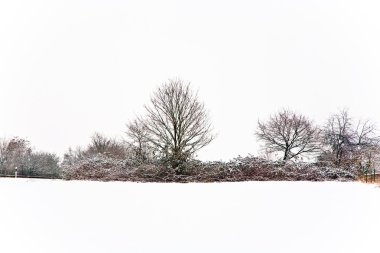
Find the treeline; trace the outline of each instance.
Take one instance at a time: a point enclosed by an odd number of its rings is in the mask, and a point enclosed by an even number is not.
[[[57,178],[62,176],[61,169],[58,156],[54,154],[45,152],[37,152],[32,149],[30,144],[27,140],[16,137],[11,139],[2,139],[0,142],[0,175],[3,176],[15,175],[16,169],[19,176],[30,177]]]
[[[151,96],[150,103],[144,106],[146,112],[127,123],[124,140],[113,139],[98,133],[93,135],[87,147],[70,148],[60,163],[56,156],[48,153],[34,152],[27,141],[17,138],[8,141],[4,140],[0,147],[1,175],[12,174],[17,166],[19,175],[79,179],[114,180],[172,182],[193,182],[257,180],[354,180],[359,175],[375,168],[377,159],[380,153],[380,147],[375,125],[369,121],[357,121],[350,116],[346,109],[331,115],[322,126],[318,126],[311,120],[305,116],[292,111],[283,109],[264,120],[259,120],[255,135],[262,145],[263,158],[248,157],[235,159],[227,163],[220,162],[206,163],[193,160],[196,152],[210,143],[215,137],[207,110],[203,102],[199,100],[197,92],[192,91],[190,84],[176,78],[161,85]]]

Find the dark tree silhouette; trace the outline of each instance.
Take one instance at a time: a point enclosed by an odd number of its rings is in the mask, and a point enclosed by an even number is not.
[[[319,129],[313,125],[312,121],[311,121],[304,116],[288,110],[283,110],[272,116],[265,122],[258,121],[258,128],[256,132],[256,135],[259,140],[264,142],[264,147],[271,152],[283,152],[283,160],[289,160],[298,156],[313,153],[319,150]]]

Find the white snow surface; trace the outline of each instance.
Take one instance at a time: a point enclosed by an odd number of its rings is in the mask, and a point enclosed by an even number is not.
[[[18,252],[32,253],[85,252],[93,253],[102,252],[219,252],[288,252],[297,253],[314,252],[333,253],[364,252],[379,252],[380,228],[380,187],[358,183],[318,182],[257,182],[190,184],[171,184],[115,182],[64,181],[58,180],[0,179],[0,251],[5,253]]]

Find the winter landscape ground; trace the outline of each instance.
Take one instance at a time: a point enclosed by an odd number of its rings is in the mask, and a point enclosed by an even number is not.
[[[378,245],[380,222],[380,188],[374,185],[351,182],[256,182],[192,184],[176,184],[74,181],[27,179],[9,179],[0,179],[1,224],[0,229],[0,252],[26,252],[30,253],[73,252],[255,252],[332,252],[336,253],[361,252],[379,252]]]

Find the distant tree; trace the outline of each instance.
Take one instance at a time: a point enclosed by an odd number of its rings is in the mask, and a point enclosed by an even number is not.
[[[264,147],[267,151],[283,153],[283,160],[289,160],[303,155],[315,153],[319,150],[319,129],[308,119],[304,116],[288,110],[282,110],[271,117],[265,122],[258,121],[258,128],[256,132],[257,138],[264,143]]]
[[[22,175],[26,164],[32,152],[29,141],[18,137],[15,137],[9,140],[3,140],[2,143],[1,153],[2,153],[1,163],[2,167],[1,171],[5,174],[14,174],[16,167],[21,175]]]
[[[59,158],[55,155],[50,153],[42,152],[36,152],[31,148],[28,140],[16,137],[9,140],[5,139],[0,141],[0,166],[1,174],[10,175],[14,175],[16,167],[20,176],[39,176],[44,177],[55,178],[59,177],[60,173]]]
[[[344,162],[348,162],[352,163],[353,160],[357,160],[369,150],[377,150],[377,146],[379,142],[379,138],[376,135],[376,126],[369,121],[359,121],[355,124],[354,120],[349,116],[348,111],[345,109],[337,113],[330,116],[327,121],[322,131],[323,140],[324,144],[327,148],[323,155],[325,160],[331,160],[335,165],[340,166]]]
[[[142,124],[137,118],[127,124],[127,129],[126,133],[127,137],[127,144],[133,159],[144,162],[154,159],[154,148],[150,142],[149,143],[149,138],[147,129],[144,124]]]
[[[179,79],[170,80],[157,89],[153,94],[150,101],[150,105],[145,107],[147,113],[145,118],[140,120],[147,132],[149,141],[158,149],[162,157],[168,161],[173,168],[186,161],[194,155],[197,151],[210,143],[215,137],[212,133],[212,129],[209,117],[204,105],[198,98],[198,94],[192,91],[189,83],[185,83]]]
[[[59,158],[54,154],[49,153],[45,152],[33,152],[28,158],[24,165],[24,167],[23,171],[25,175],[35,176],[39,176],[49,178],[59,178],[61,175],[61,169],[59,165]]]
[[[101,156],[111,158],[118,160],[123,160],[127,157],[128,151],[126,145],[120,141],[112,138],[106,137],[105,135],[98,133],[94,133],[96,134],[92,135],[90,143],[85,148],[79,147],[75,149],[69,148],[69,150],[64,154],[64,158],[62,164],[63,166],[68,167],[72,166],[81,161],[92,158],[97,156]]]
[[[6,174],[6,165],[8,154],[7,150],[8,148],[9,140],[4,138],[0,140],[0,174]]]
[[[120,159],[124,159],[126,155],[126,148],[122,143],[117,141],[117,140],[110,138],[107,137],[99,133],[95,133],[91,138],[91,141],[87,148],[84,155],[102,154],[110,157]]]
[[[352,147],[352,142],[354,134],[353,129],[353,124],[352,120],[349,116],[347,110],[343,110],[329,117],[323,129],[323,139],[325,143],[329,149],[324,156],[327,157],[330,153],[333,157],[333,160],[336,165],[340,165],[343,158],[349,152]]]
[[[63,158],[62,165],[67,166],[71,166],[80,161],[84,159],[85,159],[86,155],[87,155],[84,150],[80,147],[78,147],[74,149],[70,148],[68,150],[64,155]]]

